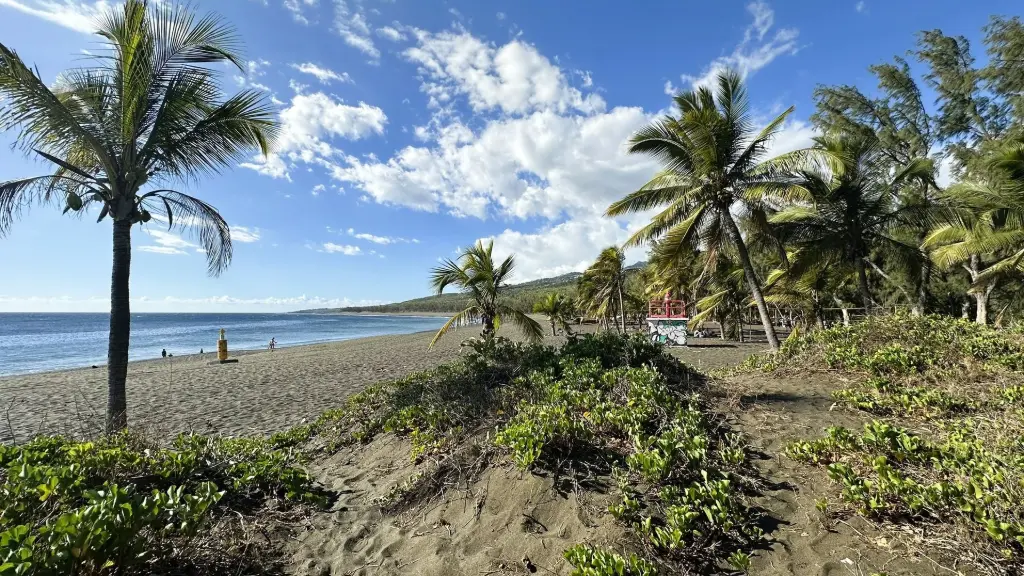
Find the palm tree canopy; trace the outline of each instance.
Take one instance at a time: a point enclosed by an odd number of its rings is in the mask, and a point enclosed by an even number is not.
[[[799,200],[783,208],[769,218],[777,236],[795,250],[791,277],[801,277],[811,268],[819,268],[823,265],[851,264],[868,257],[876,249],[894,261],[908,265],[922,257],[917,247],[902,241],[898,232],[903,227],[918,226],[926,216],[920,207],[900,205],[897,194],[899,187],[913,180],[930,179],[934,169],[930,161],[913,160],[893,174],[890,169],[891,161],[885,157],[876,136],[859,132],[827,135],[815,139],[817,145],[824,153],[840,162],[838,170],[807,167],[794,171],[791,176],[773,183],[773,193],[783,192],[782,196]]]
[[[64,72],[51,87],[10,48],[0,43],[0,130],[18,130],[18,144],[55,165],[51,174],[0,183],[0,236],[6,233],[22,209],[39,202],[64,202],[67,211],[77,212],[94,204],[99,208],[99,220],[146,222],[155,217],[170,226],[183,228],[197,236],[206,251],[210,274],[220,273],[232,257],[229,227],[214,208],[203,201],[167,187],[176,182],[191,182],[228,166],[258,150],[266,155],[278,130],[274,111],[261,91],[249,89],[225,99],[216,78],[224,62],[242,69],[244,61],[235,31],[213,14],[198,17],[187,7],[136,0],[128,0],[96,23],[107,53],[92,57],[88,65]]]
[[[456,261],[449,259],[431,271],[431,288],[439,295],[447,288],[454,286],[472,299],[470,305],[452,317],[438,332],[430,344],[432,346],[451,329],[482,321],[486,337],[491,327],[496,330],[503,321],[512,322],[529,340],[537,341],[543,338],[543,331],[540,324],[523,312],[503,302],[501,298],[515,269],[514,255],[510,255],[497,265],[493,257],[493,241],[486,243],[478,241],[475,245],[466,249]]]
[[[736,203],[741,203],[748,214],[763,210],[761,198],[749,193],[758,184],[770,181],[775,174],[806,159],[807,151],[798,151],[767,159],[769,145],[781,129],[793,108],[786,110],[758,131],[750,113],[748,99],[740,77],[735,71],[728,71],[718,75],[716,91],[704,87],[674,97],[676,115],[663,118],[639,130],[631,139],[629,152],[654,156],[662,165],[663,170],[638,190],[611,205],[607,211],[609,217],[661,208],[650,224],[638,231],[627,241],[626,247],[663,239],[663,250],[677,247],[684,251],[715,247],[724,240],[722,219]]]

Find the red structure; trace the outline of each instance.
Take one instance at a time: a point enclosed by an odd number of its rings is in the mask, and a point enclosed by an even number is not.
[[[688,318],[687,305],[685,301],[666,298],[664,299],[652,299],[649,303],[648,318],[677,319],[684,319]]]

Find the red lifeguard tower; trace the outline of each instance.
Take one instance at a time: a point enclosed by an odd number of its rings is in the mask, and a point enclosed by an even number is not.
[[[688,323],[688,316],[687,303],[683,300],[671,299],[671,293],[667,292],[663,298],[650,300],[647,317],[648,331],[653,341],[672,346],[685,346],[686,342]]]

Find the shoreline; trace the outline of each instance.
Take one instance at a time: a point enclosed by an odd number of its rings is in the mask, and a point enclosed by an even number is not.
[[[277,345],[275,351],[337,343],[349,342],[391,336],[430,334],[437,333],[432,330],[393,334],[384,334],[308,342],[288,345]],[[72,372],[84,370],[101,370],[105,371],[107,364],[104,362],[99,364],[78,366],[62,368],[5,374],[0,374],[0,388],[5,380],[25,377]],[[128,367],[172,360],[193,360],[202,359],[210,361],[216,360],[217,354],[215,347],[211,352],[172,355],[168,357],[144,358],[129,360]],[[229,358],[240,357],[270,351],[267,346],[257,348],[229,349]]]
[[[429,349],[433,331],[367,337],[266,349],[232,351],[228,357],[240,359],[238,363],[212,365],[216,352],[130,361],[126,385],[129,424],[155,438],[166,439],[185,431],[216,435],[264,435],[291,428],[320,415],[323,411],[343,406],[347,397],[377,382],[401,378],[457,359],[461,352],[461,341],[477,333],[476,329],[451,333]],[[21,442],[41,433],[88,437],[103,431],[107,394],[107,371],[98,366],[0,377],[0,396],[4,413],[0,421],[0,442]]]

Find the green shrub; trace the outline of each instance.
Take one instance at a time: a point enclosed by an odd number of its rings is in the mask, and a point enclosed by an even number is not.
[[[196,435],[181,435],[167,448],[153,447],[127,432],[93,442],[78,442],[60,437],[41,437],[21,446],[0,446],[0,574],[105,574],[133,570],[148,572],[152,568],[192,562],[190,544],[204,525],[215,519],[221,508],[244,514],[272,497],[321,505],[327,501],[322,491],[316,488],[306,472],[294,466],[291,456],[261,439],[214,439]]]
[[[565,558],[574,567],[571,576],[655,576],[659,573],[654,565],[634,554],[624,557],[614,552],[581,544],[568,549],[564,553]]]

